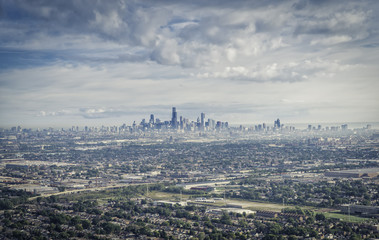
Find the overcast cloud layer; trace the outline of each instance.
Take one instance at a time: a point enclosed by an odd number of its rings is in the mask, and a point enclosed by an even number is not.
[[[26,127],[114,124],[130,124],[154,113],[163,120],[169,120],[171,107],[176,106],[179,114],[195,120],[202,111],[208,117],[233,123],[271,122],[278,117],[285,123],[298,122],[346,122],[379,121],[379,18],[379,2],[375,0],[369,1],[325,1],[321,0],[261,1],[240,0],[230,1],[189,1],[153,0],[149,1],[39,0],[0,0],[0,125],[4,127],[19,125]]]

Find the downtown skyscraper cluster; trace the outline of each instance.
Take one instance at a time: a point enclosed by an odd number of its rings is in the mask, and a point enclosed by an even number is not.
[[[189,119],[182,116],[178,117],[178,113],[175,106],[172,109],[171,119],[168,121],[163,121],[155,118],[154,114],[151,114],[148,122],[143,118],[138,126],[135,121],[132,126],[133,130],[139,129],[146,130],[171,130],[194,131],[202,131],[200,132],[217,130],[218,131],[229,128],[228,122],[216,121],[212,119],[205,119],[205,113],[201,113],[199,117],[198,117],[196,121],[192,121]]]

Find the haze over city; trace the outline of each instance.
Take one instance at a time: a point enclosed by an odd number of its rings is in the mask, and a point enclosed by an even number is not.
[[[74,125],[130,124],[154,113],[157,118],[169,121],[171,109],[174,105],[185,118],[196,119],[204,111],[210,119],[227,121],[231,124],[266,122],[270,124],[279,117],[284,123],[375,122],[379,120],[379,80],[379,53],[378,20],[379,3],[375,1],[241,1],[191,1],[187,2],[163,1],[18,1],[1,0],[0,8],[0,127],[20,125],[24,127],[62,127]]]

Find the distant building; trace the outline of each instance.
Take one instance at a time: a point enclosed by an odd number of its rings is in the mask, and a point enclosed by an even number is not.
[[[219,130],[220,130],[222,125],[221,121],[217,121],[216,125],[216,129]]]
[[[199,186],[195,187],[191,187],[190,190],[206,191],[209,192],[209,191],[213,191],[214,189],[214,187],[208,186]]]
[[[348,170],[336,171],[326,172],[325,175],[327,177],[331,177],[350,178],[357,178],[368,177],[373,178],[378,176],[379,174],[379,168],[370,168],[368,169],[358,169]]]
[[[281,126],[281,124],[279,118],[275,121],[274,122],[274,127],[276,128],[280,128]]]
[[[173,107],[172,109],[172,113],[171,126],[173,129],[177,129],[177,116],[176,107]]]
[[[203,113],[201,113],[201,123],[200,121],[201,127],[200,126],[201,130],[204,130],[205,124],[205,114]]]
[[[356,205],[350,205],[346,204],[341,206],[341,212],[345,214],[359,215],[366,216],[379,216],[379,206],[374,206]]]
[[[149,123],[154,124],[155,123],[154,118],[154,114],[151,114],[150,117]]]
[[[276,212],[268,211],[257,211],[256,215],[257,217],[270,218],[275,218],[279,216],[277,215],[281,213]]]
[[[19,170],[28,170],[29,168],[29,166],[28,165],[14,164],[6,164],[6,169]]]

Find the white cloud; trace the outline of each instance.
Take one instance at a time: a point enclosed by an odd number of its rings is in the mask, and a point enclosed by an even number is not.
[[[171,65],[175,65],[180,64],[180,58],[177,52],[178,45],[176,41],[177,40],[171,39],[170,39],[162,41],[158,41],[157,46],[152,54],[152,59],[156,61],[161,64]]]
[[[203,72],[196,75],[198,78],[204,78],[238,80],[246,81],[265,82],[270,81],[293,82],[302,81],[319,76],[326,77],[331,77],[339,72],[344,71],[355,66],[345,64],[341,64],[336,61],[322,60],[318,58],[316,59],[312,59],[302,60],[298,62],[288,62],[290,63],[282,62],[280,63],[274,62],[264,65],[259,64],[251,66],[250,68],[242,66],[227,66],[222,71],[208,72]]]
[[[332,45],[341,43],[351,41],[352,39],[352,37],[348,36],[334,36],[330,37],[321,39],[312,40],[310,44],[313,45],[319,44],[326,45]]]
[[[173,105],[189,110],[193,106],[216,112],[226,118],[238,121],[282,114],[294,119],[302,114],[304,118],[337,118],[336,113],[341,112],[340,116],[347,116],[350,110],[351,119],[379,119],[377,108],[378,98],[373,86],[377,86],[378,68],[378,27],[375,13],[379,7],[375,1],[360,2],[306,1],[259,2],[255,1],[193,1],[184,3],[172,1],[119,1],[115,2],[99,1],[65,1],[59,4],[48,0],[37,3],[25,1],[6,1],[3,9],[7,14],[7,8],[20,13],[16,15],[6,14],[0,21],[0,42],[3,55],[0,76],[0,108],[1,122],[12,122],[12,116],[37,119],[84,119],[89,121],[139,117],[158,105],[161,112]]]
[[[95,18],[90,24],[93,28],[98,29],[109,35],[115,35],[119,32],[123,30],[122,28],[127,28],[128,26],[122,20],[117,11],[112,11],[105,15],[96,10],[94,10]]]

